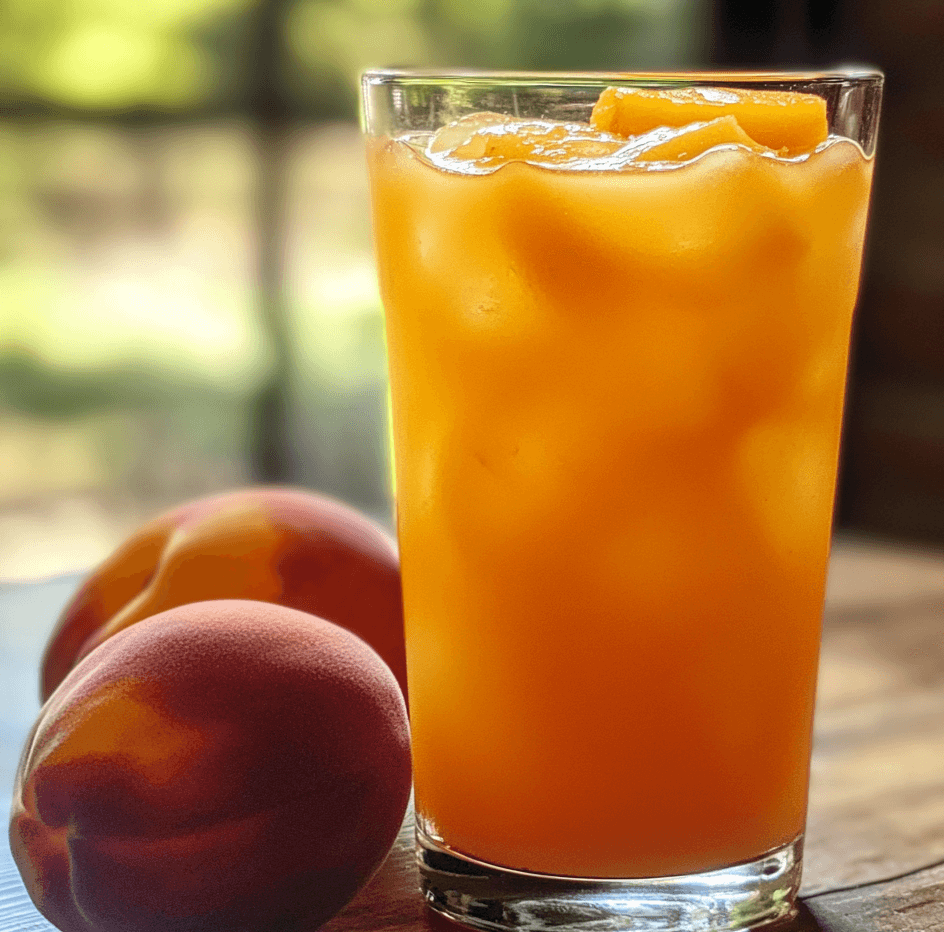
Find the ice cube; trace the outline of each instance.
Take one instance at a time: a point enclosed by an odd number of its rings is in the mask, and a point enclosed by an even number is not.
[[[747,503],[763,538],[787,565],[802,567],[810,555],[823,551],[829,534],[839,436],[838,418],[832,417],[834,412],[824,409],[791,419],[762,421],[745,433],[738,448],[735,462],[741,496]]]

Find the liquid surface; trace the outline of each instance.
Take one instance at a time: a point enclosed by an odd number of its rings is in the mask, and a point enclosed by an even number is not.
[[[854,143],[792,135],[786,143],[731,140],[745,128],[740,115],[730,112],[625,138],[590,126],[472,116],[424,141],[374,139],[369,148],[377,253],[387,321],[418,814],[434,834],[460,852],[507,867],[569,876],[642,877],[701,871],[755,857],[803,832],[812,712],[850,321],[858,279],[872,166]]]
[[[668,91],[650,91],[628,88],[609,88],[602,94],[592,112],[589,124],[536,119],[511,118],[495,113],[471,113],[443,127],[433,135],[419,134],[406,140],[426,160],[444,170],[472,174],[487,174],[512,161],[525,161],[542,167],[571,171],[622,171],[674,167],[721,146],[739,146],[771,158],[804,159],[830,141],[827,131],[825,101],[815,95],[760,91],[742,91],[696,88]]]

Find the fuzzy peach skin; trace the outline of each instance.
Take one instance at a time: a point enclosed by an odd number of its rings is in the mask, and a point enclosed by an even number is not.
[[[411,783],[408,721],[402,694],[390,670],[367,644],[343,628],[293,609],[254,601],[224,600],[189,604],[149,618],[113,636],[77,665],[44,706],[25,747],[16,778],[10,830],[11,847],[28,892],[44,917],[67,932],[309,932],[339,910],[375,872],[393,843],[407,806]]]
[[[326,496],[285,488],[251,488],[189,502],[150,521],[93,572],[64,611],[48,642],[42,662],[40,692],[44,702],[78,661],[117,632],[166,609],[197,601],[216,599],[247,599],[277,603],[314,614],[346,627],[372,645],[391,668],[406,696],[406,668],[399,566],[396,544],[384,530],[354,509]]]

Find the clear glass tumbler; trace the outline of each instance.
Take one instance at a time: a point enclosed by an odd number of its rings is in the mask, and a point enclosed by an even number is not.
[[[514,74],[375,71],[362,79],[376,249],[386,320],[414,755],[418,855],[428,905],[462,922],[482,929],[707,930],[753,927],[790,916],[799,885],[817,665],[849,339],[865,232],[882,80],[880,73],[726,74]]]

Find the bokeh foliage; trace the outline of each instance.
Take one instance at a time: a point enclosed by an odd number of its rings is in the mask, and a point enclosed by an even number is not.
[[[243,23],[252,11],[250,0],[5,0],[0,9],[0,91],[6,100],[29,100],[76,109],[111,109],[136,107],[185,108],[222,100],[232,89],[233,56]]]

